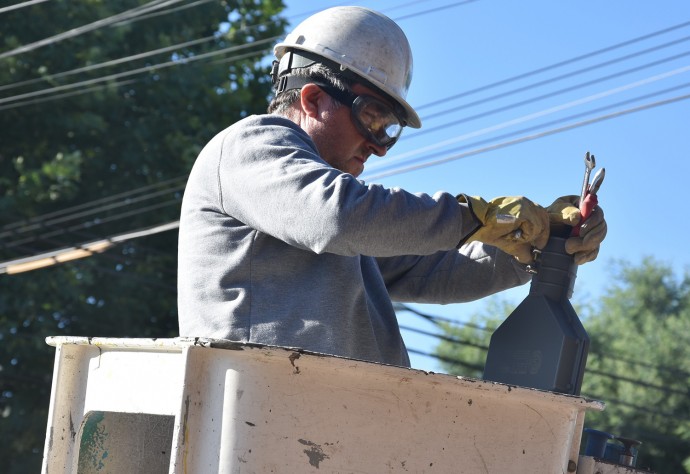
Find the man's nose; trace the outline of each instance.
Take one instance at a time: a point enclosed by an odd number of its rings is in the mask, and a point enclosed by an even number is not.
[[[388,150],[387,147],[375,144],[375,143],[368,141],[368,146],[370,151],[374,154],[381,157],[385,156]]]

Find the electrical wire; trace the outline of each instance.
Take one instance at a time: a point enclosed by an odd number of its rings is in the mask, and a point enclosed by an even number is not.
[[[177,188],[169,189],[162,189],[135,197],[131,197],[104,205],[89,209],[46,221],[42,221],[20,227],[15,227],[7,231],[0,232],[0,238],[11,236],[15,236],[32,231],[44,231],[48,227],[54,227],[60,224],[96,214],[101,215],[103,212],[144,202],[158,197],[167,195],[173,192],[184,189],[182,185]],[[96,217],[90,226],[100,223],[101,218]],[[5,242],[0,244],[6,248],[13,246]],[[174,201],[179,202],[179,199],[173,198]],[[170,200],[164,201],[169,202]]]
[[[0,90],[6,90],[34,84],[41,82],[49,81],[81,73],[88,72],[129,62],[161,54],[175,51],[179,49],[197,45],[213,40],[217,37],[213,35],[206,37],[177,44],[170,46],[147,51],[121,58],[107,61],[82,67],[58,73],[50,74],[43,77],[31,79],[4,85],[0,85]]]
[[[123,234],[120,234],[96,241],[56,250],[33,256],[19,259],[12,260],[0,263],[0,274],[14,274],[63,263],[77,259],[88,257],[95,254],[100,253],[122,242],[179,228],[179,221],[175,221],[152,227],[145,228]]]
[[[569,107],[590,101],[605,96],[635,87],[637,87],[642,84],[647,84],[654,81],[669,77],[678,73],[687,71],[690,67],[686,67],[648,78],[644,80],[614,89],[567,104],[534,114],[518,119],[486,129],[443,142],[440,145],[445,146],[448,144],[458,140],[467,138],[469,136],[479,135],[488,131],[494,131],[519,122],[549,113],[555,110],[559,111]],[[388,170],[401,168],[397,158],[396,163],[386,165]],[[428,151],[431,149],[439,147],[438,144],[430,147],[426,147],[419,150],[423,151]],[[513,136],[520,133],[524,133],[526,130],[522,130],[508,135]],[[554,123],[561,123],[567,119],[571,119],[574,117],[572,116]],[[368,172],[368,173],[376,170],[376,166],[372,166]],[[414,153],[414,152],[403,155],[403,157]],[[404,165],[410,163],[405,161]],[[649,94],[642,97],[649,97]],[[546,126],[543,124],[538,127]],[[507,138],[503,136],[499,138]],[[422,157],[425,159],[429,157]],[[665,91],[671,90],[670,88]],[[579,114],[580,116],[584,114]],[[374,176],[378,177],[379,175]],[[602,109],[594,109],[598,110]]]
[[[52,74],[41,77],[8,84],[4,85],[0,85],[0,91],[52,80],[68,76],[100,69],[138,60],[161,54],[172,52],[181,49],[215,40],[222,39],[218,34],[214,34],[201,38],[187,41],[169,46],[146,51],[121,58],[115,59],[70,70]],[[271,22],[265,22],[260,24],[250,25],[239,29],[240,32],[248,32],[275,23],[275,21]],[[185,7],[207,2],[213,0],[204,0],[193,4],[185,5]],[[252,42],[242,45],[248,47]],[[280,37],[276,36],[273,38],[277,39]],[[142,18],[140,16],[137,20]],[[118,26],[118,24],[112,26]]]
[[[437,126],[415,132],[410,138],[426,134],[473,120],[515,108],[521,106],[533,103],[597,84],[606,81],[672,61],[685,57],[690,56],[690,51],[688,51],[659,60],[612,74],[547,93],[538,96],[523,100],[485,112],[478,114],[464,117],[460,119]],[[514,91],[510,91],[505,93],[495,95],[490,98],[463,105],[454,109],[444,111],[444,113],[453,112],[497,98],[501,98],[505,96],[512,95]],[[678,74],[687,72],[690,66],[685,66],[675,70],[655,76],[648,79],[651,83]],[[637,87],[641,85],[646,85],[646,79],[630,86],[623,86],[623,90],[629,87]],[[531,86],[527,86],[523,89],[531,88]],[[550,81],[543,81],[546,83]]]
[[[0,98],[0,104],[44,95],[56,92],[87,86],[98,83],[118,79],[137,74],[148,73],[205,59],[217,55],[235,51],[259,46],[265,43],[274,42],[277,37],[270,37],[244,45],[235,45],[215,51],[204,53],[198,55],[142,67],[127,71],[121,72],[73,83],[58,86],[54,86],[50,88],[16,95],[8,97]],[[256,54],[262,52],[257,49]]]
[[[625,114],[650,108],[680,100],[684,100],[690,98],[689,94],[684,95],[640,106],[587,120],[555,129],[553,129],[530,136],[523,136],[516,139],[498,144],[490,145],[488,149],[495,149],[498,147],[507,146],[511,144],[520,143],[527,140],[566,130],[598,121],[615,117]],[[471,151],[421,164],[409,166],[392,170],[385,173],[380,173],[372,179],[408,171],[446,162],[452,159],[457,159],[481,152],[475,149]],[[138,211],[132,211],[124,213],[115,217],[104,219],[99,219],[98,223],[104,223],[156,209],[170,204],[170,200],[166,203],[149,206]],[[73,226],[70,230],[77,229],[92,225],[91,222],[80,226]],[[26,243],[27,239],[15,241],[12,245],[17,245]],[[64,229],[59,231],[45,233],[46,236],[55,235],[55,232],[63,233]],[[2,246],[7,247],[11,246],[9,243]]]
[[[365,175],[368,177],[368,173],[375,173],[393,169],[394,170],[406,165],[427,160],[434,157],[446,153],[458,151],[486,144],[490,144],[500,140],[504,140],[513,137],[526,133],[561,124],[571,120],[577,119],[644,100],[680,90],[688,87],[690,83],[685,83],[662,90],[594,109],[560,118],[549,122],[545,122],[538,125],[496,136],[451,149],[414,159],[401,160],[400,158],[396,158],[389,163],[370,167]],[[500,125],[459,136],[464,139],[481,135],[485,132],[493,131],[503,128]],[[440,147],[436,145],[431,145],[420,149],[422,151],[430,151]],[[417,150],[413,150],[400,156],[407,157],[417,155]],[[446,145],[454,143],[461,140],[454,139],[450,139],[440,143]],[[523,120],[517,119],[513,122],[518,123]]]
[[[380,172],[371,176],[367,175],[362,179],[373,180],[405,173],[443,164],[482,153],[495,150],[560,133],[599,122],[646,110],[680,101],[687,100],[690,96],[686,94],[654,102],[604,115],[554,128],[530,135],[524,135],[518,138],[474,149],[466,152],[455,154],[451,154],[435,160],[431,160],[423,163],[403,166],[384,172]],[[521,132],[514,132],[512,135]]]
[[[198,0],[198,1],[183,5],[157,12],[142,15],[138,16],[128,19],[117,22],[110,26],[114,27],[118,27],[131,24],[139,21],[173,13],[202,5],[208,3],[216,1],[217,0]]]
[[[74,91],[57,94],[47,97],[45,97],[23,101],[8,105],[0,106],[0,111],[15,108],[43,103],[70,97],[77,96],[109,88],[116,88],[131,84],[140,81],[140,79],[130,79],[123,81],[117,81],[110,83],[92,86]]]
[[[467,133],[420,148],[400,154],[385,164],[373,165],[367,168],[367,172],[374,172],[383,167],[389,168],[398,164],[412,156],[445,147],[455,143],[510,127],[528,121],[595,101],[658,81],[690,71],[690,65],[661,74],[579,99],[497,124],[482,129]],[[588,115],[670,92],[686,87],[687,83],[630,99],[566,118],[571,119],[575,117]],[[494,112],[489,112],[473,116],[473,119],[489,115]],[[558,122],[562,123],[567,119],[561,118]],[[442,125],[437,128],[445,128],[447,125]],[[546,126],[543,124],[538,127]]]
[[[1,14],[18,9],[34,5],[48,1],[49,0],[30,0],[24,2],[4,7],[0,8],[0,14]]]
[[[0,230],[5,230],[41,222],[47,219],[52,219],[67,214],[86,209],[93,206],[108,205],[113,201],[130,198],[138,194],[159,188],[159,187],[169,185],[178,185],[188,179],[186,175],[180,176],[127,191],[66,208],[65,208],[21,221],[3,226]]]
[[[92,31],[128,18],[136,16],[173,4],[178,3],[184,0],[153,0],[148,3],[123,12],[94,22],[80,27],[74,28],[59,34],[25,45],[20,46],[9,51],[0,54],[0,60],[35,50],[45,46],[53,44]]]
[[[479,0],[462,0],[464,1],[457,2],[439,7],[437,7],[419,12],[402,16],[396,17],[393,21],[398,22],[403,21],[410,18],[414,18],[421,15],[431,13],[436,13],[436,12],[464,5],[478,1]]]
[[[646,39],[666,33],[690,24],[690,22],[668,28],[610,47],[574,58],[570,60],[561,62],[554,65],[536,70],[541,71],[551,69],[580,60],[584,58],[602,53],[602,52],[611,50]],[[90,70],[99,68],[103,65],[119,64],[131,60],[137,59],[140,55],[134,55],[127,58],[123,58],[109,62],[94,65],[62,73],[58,73],[46,77],[45,79],[49,79],[52,77],[59,77],[63,75],[71,75],[73,71]],[[612,62],[616,62],[646,53],[652,50],[667,47],[680,41],[685,41],[685,38],[674,42],[668,43],[646,50],[613,60]],[[421,109],[441,102],[445,103],[456,98],[478,91],[478,89],[462,94],[445,98],[430,104],[422,105],[416,109]],[[489,88],[496,85],[505,83],[522,78],[533,75],[535,71],[520,76],[516,76],[493,84],[488,86]],[[585,69],[580,71],[576,71],[546,82],[558,80],[562,77],[566,77],[584,72],[590,69]],[[36,91],[33,93],[40,94],[50,93],[52,88],[41,91]],[[151,54],[158,54],[159,50],[152,52],[139,53],[148,57]],[[241,30],[244,30],[254,28],[268,23],[264,23],[260,25],[251,25]],[[425,12],[418,12],[411,15],[416,17],[433,10],[429,10]],[[12,84],[0,86],[0,90],[11,87],[16,87]],[[3,98],[3,102],[17,100],[13,97]],[[195,40],[189,43],[197,41],[201,42],[212,39],[211,36],[200,40]],[[456,109],[451,109],[451,111],[456,111],[467,107],[468,103]],[[184,43],[182,44],[161,49],[166,49],[178,47],[183,47]],[[480,101],[480,103],[497,98],[496,96]],[[30,80],[31,82],[44,80],[44,78],[39,78]],[[510,95],[523,89],[519,89],[506,93]],[[449,6],[456,6],[467,2],[458,2]],[[532,88],[542,84],[540,83],[537,84],[527,87]],[[28,81],[18,83],[14,83],[17,85],[22,84],[26,84]],[[426,120],[437,115],[437,114],[424,118]],[[156,67],[156,65],[150,65],[147,67]],[[111,76],[105,76],[104,81]],[[79,87],[80,83],[73,87]],[[164,67],[168,63],[163,63]],[[423,133],[427,133],[427,128]],[[275,36],[274,40],[279,38]],[[248,47],[251,43],[245,46]],[[476,106],[476,103],[471,104]]]
[[[690,26],[690,21],[688,21],[666,28],[597,50],[593,51],[546,66],[513,76],[470,90],[416,107],[416,111],[442,104],[474,94],[481,92],[536,75],[568,65],[618,49],[681,29]]]
[[[422,312],[408,305],[398,303],[394,303],[394,309],[397,313],[402,312],[406,312],[423,319],[445,330],[444,325],[457,328],[464,327],[492,334],[498,328],[469,322],[458,321],[457,319],[447,318]],[[674,376],[690,378],[690,372],[673,367],[651,364],[643,361],[630,359],[612,354],[609,352],[600,351],[590,348],[589,352],[598,356],[600,361],[611,361],[620,362],[632,367],[643,367],[667,373]],[[464,346],[468,341],[462,340],[457,338],[448,342],[456,342]],[[484,350],[488,350],[488,346],[475,344],[474,347]],[[439,337],[437,333],[428,332],[422,334],[433,337]],[[416,331],[423,331],[416,328],[413,329]],[[454,336],[446,336],[452,339]]]

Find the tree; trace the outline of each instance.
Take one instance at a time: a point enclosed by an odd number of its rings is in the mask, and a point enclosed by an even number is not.
[[[675,278],[669,266],[647,258],[638,267],[622,261],[615,266],[615,277],[598,304],[577,307],[590,338],[590,348],[581,392],[582,396],[604,401],[608,407],[602,412],[587,413],[586,426],[642,441],[637,465],[659,472],[690,472],[690,332],[690,274],[686,273],[682,279]],[[469,324],[462,327],[447,324],[443,326],[445,340],[440,343],[435,352],[443,360],[442,368],[449,373],[481,378],[491,333],[514,308],[504,302],[493,300],[485,312],[474,316]]]
[[[186,177],[201,147],[216,133],[242,117],[265,111],[271,86],[266,58],[274,41],[283,34],[286,21],[278,17],[284,6],[280,0],[234,0],[184,3],[96,0],[84,3],[56,0],[2,13],[3,34],[0,40],[0,128],[3,137],[0,152],[0,262],[109,237],[176,220]],[[54,351],[43,342],[48,335],[76,335],[122,337],[164,337],[177,335],[176,288],[176,231],[130,241],[87,259],[16,275],[0,274],[0,438],[0,455],[8,472],[38,472],[44,441]],[[59,35],[101,21],[100,26],[66,39]],[[45,38],[54,38],[49,44],[38,43]]]
[[[638,465],[647,466],[658,472],[690,472],[690,324],[690,274],[686,273],[682,279],[674,278],[670,267],[646,258],[638,268],[624,263],[619,264],[615,282],[605,294],[598,310],[586,321],[591,340],[591,353],[582,389],[583,393],[607,401],[606,411],[588,416],[587,424],[612,433],[642,441]]]

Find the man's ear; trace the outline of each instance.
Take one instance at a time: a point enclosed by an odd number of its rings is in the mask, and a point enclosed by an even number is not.
[[[318,86],[314,84],[305,84],[301,90],[301,108],[306,115],[313,118],[318,116],[320,111],[325,105],[325,101],[327,98],[327,94]]]

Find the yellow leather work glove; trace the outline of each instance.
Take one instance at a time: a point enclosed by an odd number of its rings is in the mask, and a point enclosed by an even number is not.
[[[519,262],[526,264],[533,262],[532,247],[542,248],[546,245],[549,235],[549,218],[545,209],[537,204],[522,196],[508,197],[499,197],[488,202],[479,197],[472,197],[462,194],[457,197],[458,202],[468,204],[469,208],[483,225],[467,238],[466,242],[479,241],[497,247],[503,251],[516,257]]]
[[[607,226],[603,211],[599,206],[595,206],[589,217],[580,228],[580,235],[576,237],[571,237],[566,240],[565,247],[567,253],[574,255],[575,262],[579,265],[592,261],[598,256],[600,246],[607,233]],[[552,229],[561,228],[565,225],[573,227],[580,223],[581,215],[578,207],[580,196],[562,196],[552,203],[547,209]]]

